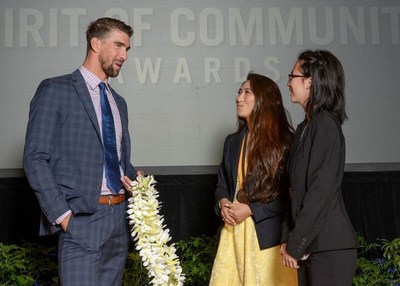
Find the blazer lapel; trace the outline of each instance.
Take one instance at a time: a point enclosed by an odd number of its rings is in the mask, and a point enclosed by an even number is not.
[[[122,132],[121,149],[121,163],[123,166],[124,172],[126,171],[125,164],[126,160],[124,159],[130,160],[130,158],[125,158],[126,152],[129,144],[127,142],[127,138],[129,138],[128,121],[128,114],[127,114],[123,99],[119,96],[117,96],[117,94],[111,86],[110,87],[110,88],[118,109],[121,121]]]
[[[292,143],[290,155],[288,160],[289,162],[289,171],[291,168],[293,163],[293,159],[299,150],[301,145],[301,140],[307,130],[305,130],[307,121],[305,120],[297,126],[295,135]]]
[[[234,193],[236,189],[236,188],[238,172],[238,167],[242,143],[245,133],[247,129],[245,128],[236,135],[232,143],[232,145],[230,157],[232,158],[231,162],[233,186],[234,186]]]
[[[101,138],[101,134],[96,114],[94,108],[87,86],[83,77],[79,71],[80,70],[77,70],[72,73],[72,78],[74,82],[73,85],[77,93],[80,98],[87,113],[98,135],[100,141],[102,142]]]

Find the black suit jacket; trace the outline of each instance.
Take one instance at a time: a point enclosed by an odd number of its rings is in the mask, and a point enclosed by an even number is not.
[[[289,165],[292,199],[291,208],[292,228],[289,234],[287,244],[287,252],[296,259],[300,259],[304,254],[329,250],[354,248],[358,247],[355,233],[346,211],[341,190],[345,161],[345,142],[340,123],[335,116],[323,110],[313,116],[307,127],[306,120],[298,126],[293,142],[289,159]]]
[[[260,249],[264,249],[275,246],[280,244],[281,234],[281,227],[285,212],[285,203],[284,196],[282,195],[272,201],[267,203],[257,203],[259,202],[250,203],[249,206],[253,213],[252,218],[255,222],[255,226]],[[235,193],[238,171],[238,167],[242,142],[246,130],[242,130],[241,132],[228,135],[225,140],[223,154],[223,158],[219,168],[218,181],[215,195],[216,203],[215,210],[218,215],[220,215],[220,210],[217,203],[223,198],[227,198],[233,202]]]

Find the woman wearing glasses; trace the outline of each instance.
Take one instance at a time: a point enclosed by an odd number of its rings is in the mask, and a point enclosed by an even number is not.
[[[216,204],[215,208],[223,223],[219,245],[211,276],[210,285],[215,286],[249,286],[266,285],[293,286],[297,285],[297,276],[296,271],[283,266],[280,253],[281,233],[281,227],[289,201],[288,178],[286,169],[292,136],[292,128],[287,119],[279,88],[274,81],[264,76],[250,73],[238,92],[236,99],[238,122],[238,131],[227,136],[224,144],[223,159],[220,166],[217,186],[215,194]]]
[[[345,141],[341,126],[346,118],[344,88],[345,84],[344,73],[341,63],[331,52],[323,50],[311,51],[307,50],[300,54],[289,77],[288,85],[292,102],[301,105],[305,112],[305,120],[297,127],[289,159],[289,167],[291,190],[291,229],[287,238],[287,244],[283,245],[281,249],[284,265],[293,268],[298,268],[299,285],[350,286],[356,268],[357,242],[355,233],[346,211],[341,190],[345,161]]]

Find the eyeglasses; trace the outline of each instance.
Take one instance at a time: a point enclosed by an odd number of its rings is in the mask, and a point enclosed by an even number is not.
[[[307,78],[309,76],[301,75],[295,75],[290,73],[289,75],[288,73],[288,80],[290,81],[294,78],[299,77],[303,77]]]

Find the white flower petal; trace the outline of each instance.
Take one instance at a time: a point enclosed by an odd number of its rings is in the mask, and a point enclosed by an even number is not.
[[[156,181],[152,175],[144,177],[139,176],[131,184],[132,197],[128,199],[129,204],[127,212],[131,229],[131,235],[136,242],[136,248],[142,258],[142,263],[148,270],[149,276],[154,278],[149,282],[153,285],[171,285],[171,279],[178,285],[183,285],[185,278],[181,268],[178,256],[175,254],[176,250],[173,244],[169,246],[166,243],[172,239],[169,234],[170,230],[163,225],[164,219],[159,213],[161,205],[157,199],[159,195],[155,187]]]

